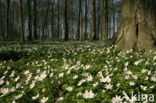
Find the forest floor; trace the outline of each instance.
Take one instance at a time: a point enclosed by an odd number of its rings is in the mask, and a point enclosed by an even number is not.
[[[6,42],[0,44],[0,103],[40,103],[56,103],[54,102],[64,103],[121,103],[124,101],[128,101],[132,103],[132,101],[138,101],[140,102],[145,101],[149,102],[154,103],[156,98],[156,52],[152,52],[149,56],[144,56],[142,52],[138,52],[128,51],[124,53],[120,52],[120,48],[113,46],[105,49],[105,43],[100,41],[96,42],[79,42],[71,41],[69,42],[40,42],[42,43],[34,42],[28,43]]]

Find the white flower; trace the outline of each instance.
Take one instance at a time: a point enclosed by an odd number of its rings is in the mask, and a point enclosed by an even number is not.
[[[142,90],[147,90],[147,87],[145,86],[141,86],[143,85],[140,86]]]
[[[38,81],[42,81],[45,77],[46,79],[47,73],[46,75],[46,71],[43,71],[40,75],[38,79]]]
[[[65,97],[60,97],[56,100],[58,101],[62,101],[64,98]]]
[[[22,91],[22,93],[16,96],[15,95],[15,100],[17,100],[23,96],[24,91]]]
[[[24,75],[28,75],[30,72],[31,71],[27,70],[24,72]]]
[[[132,75],[132,77],[136,80],[139,78],[135,75]]]
[[[127,71],[126,74],[131,75],[132,75],[132,72],[131,71]]]
[[[70,92],[71,91],[74,89],[71,87],[67,87],[66,90]]]
[[[126,80],[129,79],[129,75],[126,75],[125,78]]]
[[[13,80],[15,81],[16,83],[18,81],[20,77],[19,76]]]
[[[83,95],[80,91],[77,95],[76,93],[76,96],[82,96]]]
[[[146,69],[141,69],[143,70],[140,72],[144,73],[148,71]]]
[[[53,73],[50,73],[50,77],[54,76],[53,75]]]
[[[14,77],[15,75],[15,71],[12,71],[10,76],[8,77]]]
[[[10,92],[12,92],[16,91],[15,87],[12,87],[10,90]]]
[[[32,81],[32,84],[30,84],[30,89],[34,88],[35,86],[36,81]]]
[[[48,97],[44,97],[41,99],[41,103],[46,103],[48,101]]]
[[[100,80],[100,81],[105,83],[106,82],[110,83],[111,81],[111,79],[108,75],[105,79],[103,76]]]
[[[156,60],[156,56],[154,56],[153,58],[154,62]]]
[[[39,96],[39,92],[37,95],[32,97],[32,100],[36,100]]]
[[[112,89],[113,85],[111,85],[110,83],[105,85],[107,86],[104,88],[108,89]]]
[[[122,103],[122,99],[121,96],[117,96],[116,94],[116,97],[112,98],[112,103]]]
[[[79,86],[83,83],[87,81],[84,79],[83,79],[79,81],[78,86]]]
[[[12,103],[17,103],[14,101],[12,101]]]
[[[77,79],[78,77],[78,75],[74,75],[73,78],[73,79]]]
[[[64,76],[64,73],[60,73],[59,75],[59,79],[60,78]]]
[[[2,96],[4,96],[10,92],[8,88],[1,88],[0,91],[2,94]]]
[[[71,72],[71,70],[69,70],[68,69],[67,74],[70,74]]]
[[[133,64],[137,65],[141,62],[139,61],[137,61]]]
[[[86,80],[88,81],[92,81],[93,78],[92,75],[88,75],[90,76],[87,76]]]
[[[156,77],[154,76],[152,76],[151,79],[151,81],[156,82]]]
[[[120,85],[120,83],[119,83],[115,86],[119,87]]]
[[[130,87],[131,86],[134,86],[136,84],[133,82],[129,82]]]
[[[2,79],[0,79],[0,84],[1,86],[4,82],[4,80]]]
[[[127,61],[125,64],[125,66],[126,68],[129,64]]]
[[[95,94],[91,91],[93,90],[88,91],[87,89],[84,94],[83,92],[83,98],[88,99],[94,98],[95,96]]]
[[[98,82],[97,82],[93,84],[93,87],[96,87],[98,84]]]

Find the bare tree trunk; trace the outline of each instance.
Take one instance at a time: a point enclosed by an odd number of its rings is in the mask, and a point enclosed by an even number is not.
[[[32,23],[31,10],[31,0],[28,0],[28,10],[29,16],[28,25],[29,29],[28,40],[31,41],[32,39]]]
[[[82,20],[82,0],[79,0],[79,8],[80,16],[79,14],[80,18],[79,16],[80,21],[79,19],[80,23],[80,29],[79,27],[80,31],[80,38],[79,38],[81,42],[82,38],[83,27]]]
[[[100,1],[102,0],[98,0],[98,4],[97,15],[97,21],[98,19],[97,24],[97,39],[99,39],[100,29],[100,24],[101,20],[100,13],[100,6],[101,2]]]
[[[36,11],[37,13],[36,8],[36,0],[34,0],[34,39],[38,39],[37,32],[37,14]]]
[[[6,3],[6,27],[5,38],[8,38],[9,36],[9,22],[10,10],[10,0],[7,0]]]
[[[117,33],[117,37],[116,44],[122,48],[124,52],[125,51],[131,49],[143,49],[148,52],[150,50],[156,50],[155,48],[156,44],[156,11],[155,7],[156,3],[156,0],[123,0],[122,13],[121,11],[120,25],[119,29]]]
[[[51,4],[51,35],[53,39],[54,36],[54,0],[53,0]]]
[[[88,4],[87,0],[85,0],[85,31],[84,32],[85,36],[85,40],[87,40],[87,31],[88,19],[87,20],[88,16]]]
[[[103,40],[107,40],[108,38],[108,0],[104,0],[104,27]]]
[[[91,15],[92,13],[91,20],[92,30],[91,34],[91,38],[92,42],[94,40],[96,40],[96,5],[95,7],[96,3],[95,5],[95,0],[91,0]]]
[[[113,0],[112,0],[112,4],[113,8],[112,6],[113,10],[112,8],[113,12],[112,10],[113,16],[113,35],[115,32],[115,3],[114,5],[115,1]]]
[[[19,0],[19,17],[20,31],[21,41],[25,42],[23,41],[25,41],[24,38],[23,25],[23,15],[22,4],[22,0]]]
[[[60,31],[59,33],[60,29],[60,24],[59,26],[60,22],[60,0],[58,0],[58,18],[57,31],[57,37],[59,40]]]
[[[44,20],[43,31],[42,39],[45,39],[45,29],[47,25],[48,20],[47,22],[48,18],[49,8],[50,0],[48,0],[46,12]]]
[[[67,4],[68,0],[65,0],[65,5],[64,14],[65,22],[64,20],[65,26],[65,36],[64,40],[68,40],[68,24],[67,11]]]
[[[71,16],[72,22],[71,26],[72,24],[72,39],[74,39],[74,14],[72,12],[72,18]],[[73,1],[75,0],[72,0],[71,5],[72,11],[74,8],[74,2]]]

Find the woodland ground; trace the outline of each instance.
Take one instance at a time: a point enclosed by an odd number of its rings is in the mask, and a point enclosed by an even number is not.
[[[78,42],[74,41],[66,42],[56,42],[58,41],[50,42],[42,42],[36,41],[34,42],[21,43],[19,42],[0,42],[0,103],[40,103],[52,103],[56,102],[65,103],[119,103],[126,101],[126,103],[139,101],[140,102],[145,101],[153,103],[156,101],[156,52],[151,52],[150,56],[144,56],[142,51],[134,52],[130,50],[124,53],[119,52],[121,51],[119,47],[113,46],[105,49],[105,45],[102,41],[92,42],[85,41],[83,42]],[[123,97],[125,92],[129,96]],[[132,92],[136,95],[131,96]]]

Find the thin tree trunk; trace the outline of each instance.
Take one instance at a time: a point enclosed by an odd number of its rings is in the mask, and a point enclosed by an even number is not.
[[[54,36],[54,0],[53,0],[51,4],[51,35],[53,39]]]
[[[64,40],[68,40],[68,24],[67,11],[67,4],[68,0],[65,0],[65,5],[64,16],[65,22],[64,20],[65,24],[65,36]]]
[[[88,19],[87,20],[88,16],[88,5],[87,0],[85,0],[85,31],[84,32],[85,36],[85,40],[87,40],[87,31]]]
[[[96,11],[95,0],[91,0],[91,15],[92,13],[91,20],[92,29],[91,36],[91,40],[93,40],[91,41],[96,40]]]
[[[97,18],[98,21],[97,26],[97,39],[99,39],[100,31],[100,24],[101,20],[100,15],[100,2],[101,4],[100,0],[98,0],[98,8],[97,13],[98,11]]]
[[[104,27],[103,40],[107,40],[108,38],[108,0],[104,0]]]
[[[72,22],[71,26],[72,24],[72,39],[74,39],[74,13],[72,11],[72,18],[71,16]],[[73,0],[72,1],[71,6],[73,7],[71,7],[73,11],[74,9],[74,4]]]
[[[45,39],[45,29],[47,25],[48,20],[47,22],[48,18],[49,8],[50,0],[48,0],[47,8],[45,18],[44,20],[43,31],[42,39]]]
[[[9,36],[9,22],[10,10],[10,0],[7,0],[6,3],[6,27],[5,38],[8,38]]]
[[[79,38],[81,42],[82,38],[83,27],[82,20],[82,0],[79,0],[79,4],[80,16],[79,14],[80,18],[79,16],[80,22],[80,29],[79,27],[80,31],[80,38]]]
[[[112,14],[113,12],[113,35],[115,32],[115,3],[114,5],[115,1],[113,0],[112,1],[113,9]]]
[[[28,13],[29,13],[28,26],[29,30],[28,39],[30,42],[32,39],[32,23],[31,10],[31,0],[28,0]]]
[[[59,40],[60,30],[60,0],[58,0],[58,18],[57,22],[58,20],[57,29],[57,37]]]
[[[19,0],[19,17],[20,31],[21,41],[25,42],[23,41],[25,41],[24,38],[23,25],[23,15],[22,4],[22,0]]]
[[[36,11],[37,13],[36,8],[36,0],[34,0],[34,39],[38,39],[37,32],[37,14]]]

